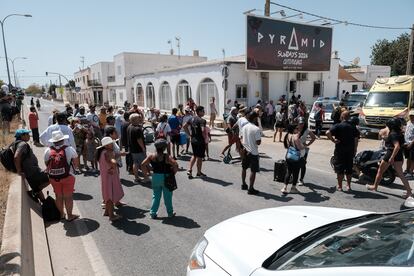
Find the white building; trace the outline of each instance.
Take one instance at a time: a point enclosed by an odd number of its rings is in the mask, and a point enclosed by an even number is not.
[[[216,97],[216,105],[220,114],[224,113],[224,106],[227,99],[235,100],[248,106],[255,105],[262,97],[261,93],[262,87],[261,72],[245,71],[245,56],[228,57],[224,60],[214,60],[141,74],[134,75],[134,92],[139,106],[147,108],[155,107],[163,111],[168,112],[179,104],[185,104],[188,98],[193,98],[198,105],[203,105],[206,109],[206,114],[209,115],[209,103],[212,96]],[[338,78],[339,60],[334,58],[331,61],[331,70],[327,72],[311,72],[307,73],[285,72],[269,72],[269,100],[276,100],[282,95],[293,95],[293,90],[296,95],[300,94],[305,102],[310,104],[318,97],[322,96],[331,97],[338,96],[339,92]],[[229,68],[228,89],[225,94],[222,84],[224,78],[222,74],[223,65]]]
[[[74,73],[75,83],[76,88],[68,98],[73,102],[84,103],[94,103],[100,105],[107,102],[111,105],[118,106],[122,106],[126,99],[130,102],[134,102],[138,100],[134,95],[133,80],[133,76],[144,72],[160,70],[192,63],[206,61],[207,57],[200,57],[196,49],[191,56],[185,56],[139,53],[129,53],[125,52],[115,55],[113,62],[98,62],[85,69],[80,70]]]
[[[138,100],[134,95],[133,76],[142,73],[152,71],[162,70],[187,64],[206,61],[207,57],[201,57],[198,55],[198,51],[194,51],[192,56],[182,56],[158,54],[134,53],[130,53],[124,52],[114,56],[114,60],[113,64],[114,68],[114,81],[108,83],[109,92],[108,99],[110,105],[122,106],[125,100],[131,102],[135,102]]]
[[[354,77],[346,70],[341,66],[339,66],[338,77],[338,91],[341,93],[337,95],[339,99],[339,97],[346,92],[355,92],[355,91],[363,89],[363,86],[364,82],[358,80]]]
[[[379,77],[390,77],[391,75],[391,67],[389,66],[375,65],[367,65],[356,68],[352,68],[346,69],[353,77],[359,81],[365,82],[364,83],[364,88],[368,89],[369,88],[374,84],[375,80]]]

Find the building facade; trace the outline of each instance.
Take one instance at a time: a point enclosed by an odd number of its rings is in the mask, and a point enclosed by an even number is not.
[[[209,112],[209,105],[211,98],[215,97],[219,114],[223,114],[227,99],[235,100],[247,106],[252,106],[262,99],[262,76],[261,72],[245,71],[245,56],[237,56],[219,60],[215,60],[182,66],[134,76],[134,93],[137,104],[146,109],[154,107],[164,112],[171,112],[171,109],[179,104],[186,104],[188,98],[193,98],[196,103],[205,107],[207,116]],[[339,60],[332,58],[330,72],[311,72],[307,73],[285,72],[269,72],[269,100],[278,100],[281,95],[300,95],[306,103],[311,104],[318,96],[333,97],[339,94],[338,78]],[[229,73],[227,78],[227,92],[223,87],[223,67],[227,67]]]
[[[345,69],[353,76],[353,77],[359,81],[362,81],[365,89],[369,89],[374,83],[376,79],[380,77],[383,78],[387,78],[391,76],[391,67],[389,66],[377,65],[366,65],[361,67]]]

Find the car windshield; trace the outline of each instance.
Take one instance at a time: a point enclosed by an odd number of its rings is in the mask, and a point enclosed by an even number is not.
[[[323,107],[325,112],[330,113],[332,112],[334,108],[332,103],[323,102],[322,101]],[[316,108],[316,106],[320,103],[322,103],[320,102],[316,102],[313,107],[312,112],[315,112]]]
[[[409,211],[383,216],[355,226],[347,227],[325,237],[295,255],[289,260],[277,268],[280,270],[303,269],[307,268],[326,267],[367,266],[414,266],[414,211]]]
[[[359,94],[351,94],[348,98],[344,100],[345,104],[349,105],[353,105],[357,103],[362,102],[366,99],[367,95]]]
[[[409,93],[408,91],[404,91],[402,92],[370,92],[365,103],[366,108],[367,107],[408,107]]]

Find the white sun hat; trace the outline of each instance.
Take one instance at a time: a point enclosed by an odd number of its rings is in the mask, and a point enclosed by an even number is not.
[[[102,148],[106,146],[115,142],[111,137],[106,137],[102,138],[101,142],[101,146],[97,147],[97,149]]]
[[[64,135],[61,130],[57,130],[52,132],[52,138],[48,140],[48,142],[53,143],[55,143],[69,138],[69,135]]]

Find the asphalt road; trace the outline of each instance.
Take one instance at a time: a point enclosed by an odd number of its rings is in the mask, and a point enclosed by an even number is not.
[[[189,155],[178,161],[183,170],[177,173],[178,190],[174,192],[173,203],[177,216],[173,218],[166,218],[166,212],[162,201],[159,213],[159,219],[153,220],[149,216],[152,194],[151,186],[135,185],[132,176],[127,175],[123,167],[121,176],[125,195],[123,201],[128,204],[118,211],[124,218],[118,222],[110,223],[107,217],[102,217],[100,181],[99,177],[89,175],[77,176],[74,198],[76,206],[84,219],[82,234],[79,227],[65,233],[69,237],[87,236],[95,245],[110,274],[117,275],[184,275],[189,255],[194,245],[208,228],[228,218],[253,210],[288,205],[314,205],[378,211],[392,211],[399,210],[403,201],[400,196],[403,190],[397,183],[390,188],[383,188],[377,193],[366,191],[363,185],[353,184],[353,192],[335,192],[336,179],[328,163],[334,146],[326,140],[317,140],[311,149],[305,186],[298,187],[301,193],[282,196],[280,190],[283,184],[273,181],[273,167],[274,161],[283,157],[285,152],[280,143],[272,143],[272,138],[264,138],[260,147],[261,157],[260,161],[261,171],[257,176],[255,187],[261,192],[256,196],[252,196],[241,190],[241,166],[239,162],[226,165],[217,157],[226,140],[223,136],[213,138],[210,148],[210,155],[213,159],[203,164],[203,172],[207,174],[207,178],[188,180],[185,171],[188,165]],[[40,113],[40,132],[47,128],[47,119],[53,107],[63,108],[63,105],[42,100],[42,109]],[[363,140],[359,149],[376,147],[377,141]],[[84,244],[86,251],[93,250]],[[150,145],[149,152],[154,149]],[[35,151],[40,154],[40,148]]]

